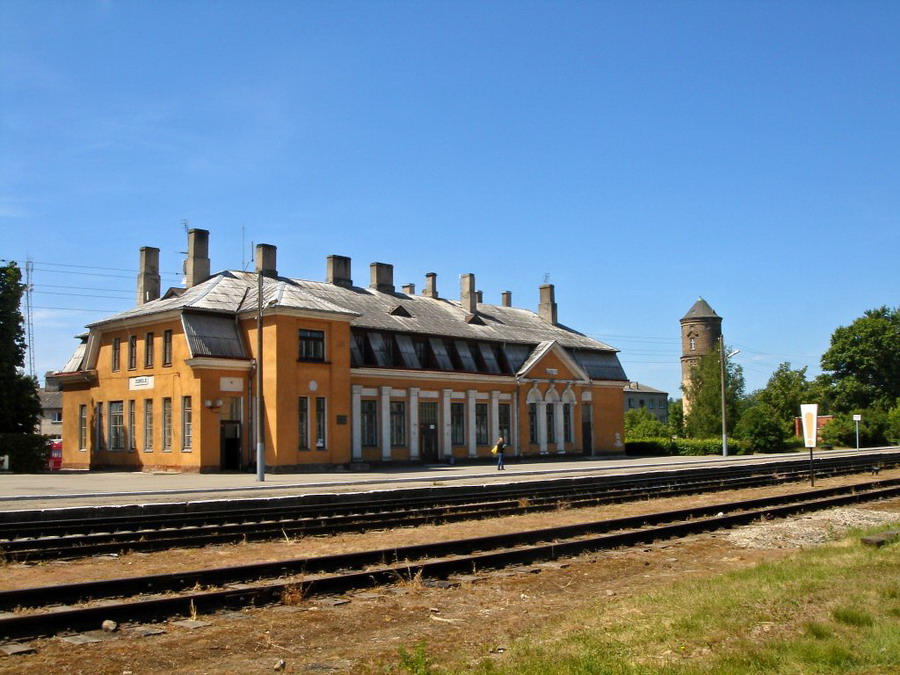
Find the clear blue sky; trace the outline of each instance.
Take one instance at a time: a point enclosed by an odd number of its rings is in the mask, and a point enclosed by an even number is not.
[[[679,319],[700,295],[723,317],[726,342],[739,349],[749,391],[761,387],[783,360],[816,373],[832,332],[873,307],[900,303],[900,2],[694,2],[365,1],[168,2],[0,0],[0,259],[33,260],[35,357],[38,374],[63,366],[85,324],[133,305],[139,247],[160,247],[164,286],[178,285],[186,242],[182,221],[211,231],[212,270],[243,267],[253,242],[276,244],[281,275],[323,280],[327,254],[352,256],[354,282],[367,286],[370,261],[393,263],[397,285],[413,281],[421,290],[426,272],[437,272],[441,295],[458,299],[458,274],[473,272],[489,303],[511,289],[514,305],[537,309],[539,284],[555,283],[560,321],[618,348],[628,376],[679,397]]]

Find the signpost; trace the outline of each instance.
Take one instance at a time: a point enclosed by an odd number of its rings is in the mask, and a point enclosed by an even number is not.
[[[815,486],[814,479],[813,452],[816,445],[817,437],[817,404],[801,404],[801,416],[805,446],[809,448],[810,456],[810,480],[811,486]]]
[[[861,420],[861,414],[854,414],[853,419],[855,423],[856,439],[856,450],[858,451],[860,446],[859,443],[859,424]]]

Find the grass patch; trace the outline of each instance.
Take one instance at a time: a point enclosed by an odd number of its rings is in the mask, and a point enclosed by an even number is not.
[[[857,538],[803,551],[776,563],[763,563],[750,569],[701,580],[687,581],[669,585],[655,592],[615,603],[603,602],[553,620],[538,633],[517,639],[502,658],[485,657],[478,664],[429,666],[433,672],[534,675],[550,673],[565,675],[599,674],[620,675],[666,674],[871,673],[900,672],[900,545],[877,548],[862,546]],[[415,660],[422,666],[424,654],[418,653]],[[412,665],[407,657],[405,667]]]

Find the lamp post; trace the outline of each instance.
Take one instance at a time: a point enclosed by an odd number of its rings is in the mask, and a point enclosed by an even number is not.
[[[263,275],[260,271],[258,275],[257,351],[256,366],[257,396],[256,403],[256,448],[257,482],[265,482],[265,451],[263,421],[263,342],[262,330],[263,308]]]
[[[720,361],[721,375],[720,379],[721,389],[721,411],[722,433],[722,456],[728,456],[727,432],[726,423],[726,388],[725,384],[726,366],[726,360],[739,353],[739,349],[726,354],[725,353],[724,337],[720,337]]]

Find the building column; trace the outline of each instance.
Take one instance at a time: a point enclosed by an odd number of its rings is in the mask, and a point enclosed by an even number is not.
[[[544,401],[537,401],[536,406],[537,424],[539,451],[542,456],[548,453],[547,429],[546,408],[547,403]]]
[[[452,455],[452,435],[451,412],[451,401],[452,389],[442,389],[442,426],[443,432],[441,438],[441,446],[439,449],[439,457],[448,457]]]
[[[352,385],[351,415],[352,461],[362,461],[361,426],[362,428],[361,415],[361,405],[362,385]]]
[[[467,418],[466,422],[468,455],[471,459],[477,456],[475,416],[476,390],[467,390]]]
[[[409,389],[409,396],[408,400],[409,412],[408,419],[410,459],[417,460],[420,458],[419,441],[419,388],[414,387]]]
[[[563,452],[565,443],[564,436],[563,402],[559,401],[552,404],[555,408],[554,421],[557,452]]]
[[[381,451],[383,461],[390,461],[391,457],[390,414],[390,402],[391,386],[383,386],[379,388],[380,394]]]
[[[499,422],[499,391],[492,391],[490,394],[490,403],[491,435],[489,439],[492,445],[500,435]],[[505,437],[504,441],[508,444],[511,444],[511,439]]]

